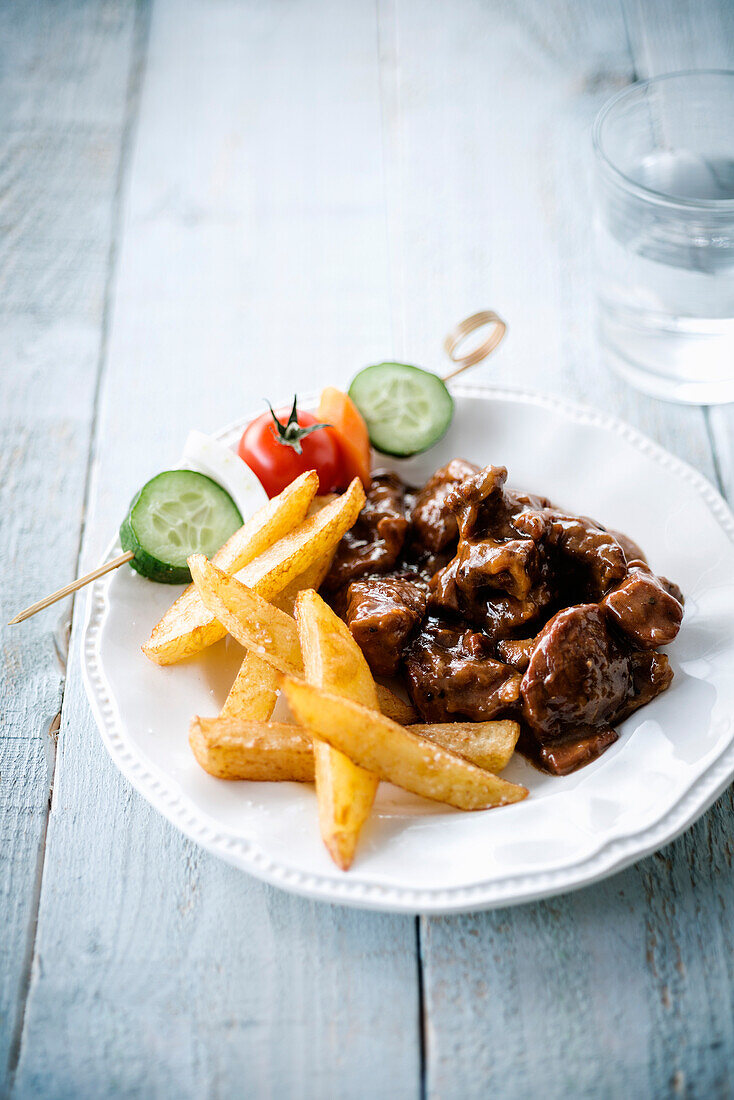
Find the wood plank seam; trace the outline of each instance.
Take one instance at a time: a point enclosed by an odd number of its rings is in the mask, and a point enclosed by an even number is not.
[[[57,739],[60,726],[61,710],[52,721],[49,731],[49,740],[46,746],[48,770],[48,793],[43,824],[39,838],[32,897],[30,922],[27,929],[21,980],[18,994],[20,1009],[15,1025],[9,1047],[8,1062],[8,1079],[10,1095],[19,1058],[25,1014],[25,1006],[28,994],[35,948],[42,879],[45,856],[45,848],[48,823],[53,792],[53,782],[57,753]]]
[[[424,983],[422,949],[422,922],[424,918],[419,914],[415,918],[416,956],[417,989],[418,997],[418,1031],[419,1053],[419,1094],[420,1100],[426,1100],[427,1094],[427,1007],[424,992]]]
[[[113,200],[99,351],[90,433],[90,441],[84,485],[84,503],[79,531],[76,559],[76,573],[80,567],[96,449],[99,402],[102,389],[102,379],[107,353],[112,297],[117,258],[117,238],[120,226],[124,191],[133,145],[143,79],[150,21],[150,8],[143,0],[136,0],[135,20],[126,93],[125,112]],[[27,1000],[36,953],[39,907],[44,873],[46,840],[52,803],[57,756],[57,742],[63,720],[65,693],[65,681],[61,690],[60,710],[51,723],[48,753],[48,796],[40,839],[21,985],[19,991],[20,1008],[10,1047],[7,1071],[8,1095],[12,1093],[23,1042]],[[68,648],[76,601],[73,597],[68,617],[64,624],[64,632]],[[56,652],[65,672],[66,656],[59,644],[57,627],[54,638]]]
[[[405,297],[405,282],[404,259],[397,235],[391,232],[396,212],[391,210],[392,202],[400,202],[400,189],[390,188],[387,173],[389,156],[391,99],[394,107],[399,102],[400,86],[397,12],[393,0],[376,0],[375,4],[380,113],[380,144],[382,152],[382,173],[389,283],[391,343],[397,351],[396,336],[400,332],[400,351],[405,347],[406,319],[403,305]],[[427,1100],[427,1006],[425,997],[422,949],[422,918],[419,913],[415,918],[415,952],[416,962],[418,1057],[419,1061],[418,1094],[421,1100]],[[401,293],[398,303],[394,291],[399,270]],[[390,71],[391,62],[395,71]]]

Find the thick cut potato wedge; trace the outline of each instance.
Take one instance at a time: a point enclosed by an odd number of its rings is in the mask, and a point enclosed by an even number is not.
[[[276,781],[293,780],[302,782],[311,781],[314,776],[313,750],[311,737],[295,726],[276,722],[241,721],[221,718],[211,719],[195,717],[191,722],[189,740],[193,753],[201,767],[211,775],[223,779],[245,779],[257,781]]]
[[[239,574],[239,579],[265,599],[270,600],[285,590],[287,586],[312,565],[334,551],[343,534],[353,526],[365,502],[364,491],[358,479],[354,479],[345,493],[338,497],[267,550],[243,569]]]
[[[283,685],[291,710],[299,724],[380,777],[416,794],[466,810],[484,809],[519,801],[527,797],[528,789],[508,782],[429,742],[372,710],[333,694],[322,691],[307,683],[287,677]]]
[[[289,615],[293,614],[296,597],[302,591],[308,589],[318,590],[329,571],[334,556],[335,546],[330,552],[315,562],[296,578],[272,601],[276,606]]]
[[[309,507],[307,514],[308,517],[316,514],[335,499],[338,494],[332,492],[325,494],[317,494],[313,499]]]
[[[496,773],[502,771],[508,764],[514,752],[520,732],[519,723],[509,720],[482,722],[464,722],[433,724],[414,724],[409,727],[410,732],[463,757],[484,770]]]
[[[253,652],[248,652],[245,656],[237,676],[234,681],[221,712],[221,717],[242,720],[265,721],[270,718],[276,705],[280,674],[272,665]]]
[[[315,471],[309,471],[298,478],[250,518],[214,555],[213,560],[217,566],[229,573],[235,573],[256,559],[300,524],[304,519],[318,487],[318,477]],[[163,665],[173,663],[199,652],[223,637],[226,632],[201,602],[192,583],[174,603],[154,628],[148,641],[141,649],[153,661]]]
[[[373,709],[378,707],[376,687],[367,662],[347,627],[313,590],[306,590],[297,597],[295,611],[305,674],[310,683]],[[342,870],[348,870],[353,861],[359,834],[370,813],[379,781],[377,776],[353,763],[348,757],[322,740],[314,739],[316,789],[322,839],[334,861]]]
[[[188,560],[195,586],[203,603],[234,639],[250,651],[255,653],[283,672],[301,674],[303,668],[297,628],[294,619],[233,577],[221,571],[204,556],[196,554],[191,556]]]
[[[380,711],[387,717],[401,725],[408,726],[418,722],[420,716],[412,703],[405,701],[391,690],[382,684],[376,683],[377,693]]]
[[[265,628],[259,640],[245,641],[242,632],[246,626],[242,619],[239,634],[234,632],[234,619],[242,617],[237,610],[228,614],[225,592],[232,601],[245,599],[244,591],[252,589],[247,605],[248,613],[257,614],[257,606],[265,615],[268,602],[281,594],[308,570],[315,567],[319,577],[327,567],[326,561],[333,553],[341,537],[354,523],[366,499],[361,484],[356,478],[345,493],[328,504],[242,570],[239,581],[220,570],[201,555],[192,555],[189,562],[195,584],[203,591],[207,591],[211,605],[217,607],[217,614],[207,608],[207,612],[223,637],[232,626],[233,636],[243,644],[264,656],[267,649]],[[271,649],[276,666],[282,668],[288,656],[278,648],[277,639],[273,638]],[[216,586],[213,579],[207,588],[206,577],[213,578],[218,575]],[[226,626],[219,619],[219,615],[228,620]],[[197,590],[197,598],[202,602],[201,593]],[[277,609],[272,609],[280,615],[285,615]],[[233,601],[232,608],[239,605]]]
[[[255,652],[247,652],[239,672],[231,688],[221,712],[221,716],[265,721],[270,718],[276,705],[280,676],[276,668]],[[293,581],[283,593],[274,599],[274,605],[291,615],[298,592],[305,588],[318,588],[329,569],[333,554],[329,554],[318,561]],[[320,503],[317,511],[333,498],[315,497]]]
[[[314,660],[318,659],[327,671],[315,686],[322,686],[329,677],[333,692],[360,701],[369,697],[369,704],[401,724],[411,724],[418,716],[414,708],[385,687],[375,683],[360,649],[345,625],[314,591],[308,589],[296,594],[294,585],[306,582],[309,575],[322,576],[328,568],[322,559],[294,581],[287,599],[285,592],[269,603],[236,578],[223,572],[201,555],[193,555],[189,561],[195,586],[203,603],[234,638],[251,653],[277,670],[295,677],[303,675],[302,647],[312,638],[309,652]],[[329,639],[322,642],[323,651],[320,655],[312,629],[306,637],[314,607],[318,608],[319,621],[325,632],[327,622]],[[310,610],[298,628],[293,618],[280,608],[292,598]],[[241,668],[242,681],[236,679],[227,701],[231,714],[235,716],[233,693],[248,692],[249,682]],[[359,682],[349,685],[348,676],[357,676]],[[262,718],[260,711],[251,715],[244,713],[243,717]],[[259,688],[260,682],[256,675],[253,686]],[[277,675],[270,682],[277,685]],[[255,663],[254,667],[259,673],[260,665]]]
[[[295,613],[303,667],[309,683],[373,709],[378,709],[378,690],[367,662],[346,625],[314,590],[306,590],[297,595]]]
[[[276,723],[267,724],[266,720],[239,719],[233,715],[207,719],[197,719],[209,738],[217,743],[218,766],[224,777],[234,780],[251,778],[252,761],[251,742],[255,726],[262,726],[262,737],[271,726],[277,730],[276,747],[284,748],[291,744],[285,731],[291,731],[292,744],[300,750],[293,772],[286,772],[283,767],[284,756],[273,756],[278,768],[271,778],[311,781],[315,778],[314,765],[308,772],[301,755],[302,740],[305,735],[311,745],[312,736],[297,725]],[[461,756],[487,771],[486,762],[490,760],[499,768],[505,766],[507,754],[514,743],[515,734],[503,728],[515,723],[500,721],[475,724],[481,729],[481,736],[474,740],[469,737]],[[423,738],[451,751],[458,739],[455,727],[462,724],[449,724],[412,726],[409,732],[418,731]],[[263,755],[259,778],[266,777],[268,756]],[[504,742],[503,749],[489,747],[496,732],[497,743]],[[492,726],[499,727],[496,731],[489,730]],[[312,742],[325,747],[324,742]],[[273,670],[276,677],[281,675]]]

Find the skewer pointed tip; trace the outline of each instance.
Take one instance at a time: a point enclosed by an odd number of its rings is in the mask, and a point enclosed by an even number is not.
[[[135,554],[131,551],[127,551],[119,556],[87,574],[79,578],[22,611],[9,621],[8,625],[13,625],[24,621],[38,612],[55,603],[96,579],[117,568],[132,559]]]

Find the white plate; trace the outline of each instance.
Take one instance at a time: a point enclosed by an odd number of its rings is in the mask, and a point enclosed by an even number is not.
[[[448,912],[508,905],[576,888],[609,874],[660,847],[694,822],[734,776],[734,518],[721,497],[699,474],[620,421],[546,396],[456,385],[457,409],[451,432],[429,454],[393,464],[410,481],[419,482],[455,454],[479,463],[507,464],[510,484],[546,494],[563,507],[590,515],[640,541],[654,568],[681,584],[686,596],[685,620],[678,639],[667,650],[676,674],[670,690],[622,724],[620,741],[593,764],[566,778],[545,777],[518,757],[504,774],[529,786],[531,797],[516,806],[463,814],[382,784],[352,870],[344,875],[332,864],[319,839],[314,793],[310,786],[217,781],[205,774],[194,761],[186,737],[192,714],[216,715],[237,669],[240,652],[229,638],[200,658],[161,669],[144,658],[139,647],[178,590],[148,582],[124,567],[91,588],[83,645],[87,689],[104,742],[117,766],[155,807],[190,838],[220,857],[277,886],[317,899],[386,911]],[[221,434],[230,443],[242,429],[239,424]]]

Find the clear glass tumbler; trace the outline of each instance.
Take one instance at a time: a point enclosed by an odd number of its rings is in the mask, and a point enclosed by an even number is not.
[[[707,404],[734,401],[734,71],[701,71],[670,74],[630,86],[602,107],[593,127],[597,182],[595,227],[601,340],[611,366],[637,388],[658,397],[681,402]]]

